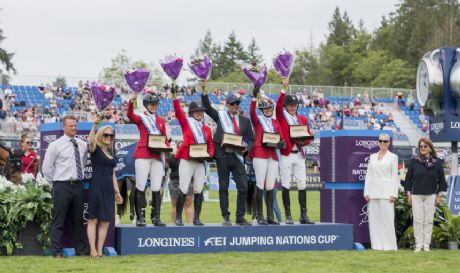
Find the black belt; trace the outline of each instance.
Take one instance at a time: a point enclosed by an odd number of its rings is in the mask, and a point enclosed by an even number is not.
[[[54,182],[59,182],[68,183],[72,184],[72,185],[81,183],[83,181],[79,180],[67,180],[63,181],[56,181]]]

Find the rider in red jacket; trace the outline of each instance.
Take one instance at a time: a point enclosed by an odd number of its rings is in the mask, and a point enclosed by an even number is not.
[[[161,194],[160,196],[161,183],[165,174],[164,162],[165,158],[160,152],[155,152],[149,149],[147,143],[149,134],[160,135],[166,136],[166,129],[164,119],[156,114],[160,100],[158,96],[152,93],[145,94],[143,98],[143,103],[147,111],[138,115],[133,112],[133,103],[137,98],[137,93],[134,93],[128,104],[128,110],[127,115],[131,122],[137,125],[140,135],[140,139],[137,145],[134,153],[136,177],[136,185],[134,201],[137,216],[136,223],[137,226],[146,226],[145,221],[145,211],[146,203],[144,191],[147,179],[150,178],[152,193],[152,199],[153,209],[155,213],[155,217],[151,222],[156,226],[166,226],[161,221],[160,217],[161,205]],[[169,146],[168,138],[166,137],[166,145]]]
[[[254,87],[254,96],[250,105],[250,115],[256,138],[253,148],[250,152],[250,155],[253,159],[253,164],[256,178],[257,190],[256,196],[257,216],[258,225],[265,225],[269,224],[280,225],[274,219],[273,203],[274,201],[274,187],[275,181],[278,175],[278,157],[275,149],[283,147],[284,143],[281,139],[284,139],[282,130],[277,120],[273,117],[274,103],[272,99],[264,95],[261,96],[258,102],[258,107],[262,113],[259,117],[256,113],[256,99],[259,89],[258,87]],[[280,141],[276,147],[264,147],[262,141],[264,133],[280,134]],[[262,203],[264,189],[266,192],[267,222],[263,216],[263,207]]]
[[[201,210],[203,199],[203,188],[206,180],[205,165],[203,161],[190,158],[189,153],[190,146],[196,144],[206,144],[209,157],[214,156],[214,150],[212,138],[212,133],[210,128],[204,124],[204,114],[205,108],[200,100],[191,102],[189,106],[189,118],[186,117],[182,110],[179,102],[176,98],[176,86],[173,86],[173,103],[176,117],[182,129],[183,140],[176,154],[175,158],[180,158],[179,171],[179,192],[176,207],[176,219],[175,224],[179,226],[183,226],[182,217],[182,213],[187,192],[193,177],[194,195],[194,217],[193,224],[197,226],[202,226],[203,224],[200,219]]]
[[[287,95],[285,90],[289,87],[287,79],[282,79],[284,88],[280,93],[276,106],[276,116],[285,137],[286,147],[281,149],[280,168],[280,175],[283,188],[282,193],[283,204],[285,209],[286,220],[286,224],[294,224],[291,214],[290,205],[290,197],[289,193],[292,175],[296,181],[298,189],[298,198],[301,210],[300,224],[312,224],[307,215],[306,200],[306,173],[305,154],[303,148],[306,145],[310,144],[310,140],[301,141],[290,139],[290,125],[307,125],[307,133],[311,135],[307,118],[298,114],[297,111],[299,102],[296,96],[291,95]]]

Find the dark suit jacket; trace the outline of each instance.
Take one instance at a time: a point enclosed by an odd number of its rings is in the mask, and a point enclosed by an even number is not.
[[[221,125],[218,111],[214,109],[211,105],[208,95],[202,95],[201,97],[203,104],[206,109],[205,111],[207,115],[211,117],[217,124],[217,129],[215,133],[213,138],[215,153],[215,158],[222,158],[224,154],[224,151],[221,146],[221,143],[223,136],[224,131]],[[239,131],[238,135],[243,136],[243,140],[248,143],[247,152],[251,150],[254,143],[254,135],[251,124],[249,119],[240,115],[239,116]]]

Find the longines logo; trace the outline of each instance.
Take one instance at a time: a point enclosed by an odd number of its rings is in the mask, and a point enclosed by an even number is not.
[[[435,133],[437,135],[443,131],[444,131],[444,124],[443,122],[439,122],[437,123],[431,123],[431,131]]]
[[[363,147],[369,150],[371,150],[377,147],[378,147],[378,141],[376,140],[356,140],[355,143],[356,146],[359,147]]]

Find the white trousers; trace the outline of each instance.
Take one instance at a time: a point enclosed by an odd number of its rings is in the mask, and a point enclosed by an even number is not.
[[[413,226],[416,245],[415,248],[422,248],[424,247],[429,248],[431,241],[432,232],[433,224],[435,209],[435,202],[436,194],[430,195],[412,195]]]
[[[394,203],[392,203],[387,199],[371,199],[368,204],[368,212],[369,226],[371,245],[372,249],[377,250],[397,250],[397,244],[394,221],[395,215],[394,207]]]
[[[259,189],[266,190],[273,190],[276,178],[277,178],[279,171],[278,172],[279,165],[278,161],[274,160],[271,158],[267,159],[259,158],[253,158],[253,165],[256,178],[256,184]]]
[[[150,183],[152,192],[156,191],[160,191],[161,187],[162,180],[165,174],[163,163],[161,161],[154,159],[147,159],[139,158],[135,159],[136,183],[136,188],[141,191],[145,190],[146,183],[148,178],[150,178]]]
[[[205,163],[192,160],[181,159],[179,166],[179,187],[183,194],[187,194],[192,179],[193,177],[193,189],[194,193],[200,193],[203,191],[204,183],[206,182],[205,169]]]
[[[279,162],[281,182],[283,187],[290,190],[291,181],[293,175],[294,180],[297,184],[297,188],[300,190],[304,190],[306,187],[306,167],[305,160],[300,152],[296,153],[291,153],[287,156],[281,155],[280,162]]]

